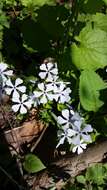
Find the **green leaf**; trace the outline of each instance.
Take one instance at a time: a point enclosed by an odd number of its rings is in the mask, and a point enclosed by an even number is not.
[[[97,13],[95,12],[101,11],[103,4],[104,4],[102,0],[94,0],[94,3],[93,0],[80,0],[80,11],[86,13],[92,13],[90,14],[95,13]]]
[[[25,46],[26,46],[33,49],[33,50],[38,52],[41,53],[45,53],[46,55],[46,52],[50,52],[51,51],[50,44],[50,40],[49,36],[45,31],[39,22],[35,22],[35,21],[29,18],[23,20],[22,25],[21,31],[22,33]]]
[[[25,160],[23,164],[24,168],[27,172],[32,173],[38,172],[46,168],[39,158],[36,156],[32,154],[28,154],[25,156]]]
[[[78,37],[75,37],[79,44],[74,43],[72,46],[72,58],[73,62],[78,69],[80,70],[89,69],[96,70],[100,68],[104,68],[107,64],[107,34],[106,32],[101,30],[97,28],[94,28],[92,29],[91,25],[89,25],[84,28],[83,29],[80,33]]]
[[[90,111],[94,111],[94,112],[98,111],[98,109],[105,103],[99,99],[100,97],[100,90],[107,88],[106,84],[104,82],[100,77],[98,74],[93,71],[89,70],[85,70],[81,73],[79,86],[80,100],[81,104],[85,110]]]
[[[69,14],[68,10],[64,7],[60,6],[45,6],[41,7],[41,8],[37,10],[37,19],[40,24],[46,32],[51,38],[51,40],[55,39],[56,40],[62,39],[62,38],[64,34],[65,29],[63,24],[62,24],[64,21],[65,23],[68,18]]]
[[[45,4],[49,4],[50,5],[54,3],[56,1],[54,0],[21,0],[22,4],[22,5],[27,7],[31,5],[36,6],[43,6]]]
[[[107,6],[107,0],[103,0],[103,1]]]
[[[97,14],[92,16],[92,21],[94,22],[94,26],[100,28],[102,30],[106,31],[107,33],[107,15],[106,15],[102,13],[95,13]]]
[[[85,184],[86,182],[86,180],[84,176],[82,175],[80,175],[76,177],[78,183]]]
[[[102,164],[98,164],[94,165],[94,166],[87,169],[86,176],[87,181],[91,181],[96,184],[99,185],[105,184],[104,183],[104,167],[103,169]]]

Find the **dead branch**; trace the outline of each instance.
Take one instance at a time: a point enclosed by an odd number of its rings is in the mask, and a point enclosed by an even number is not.
[[[91,166],[96,163],[103,161],[106,157],[107,149],[107,140],[106,140],[102,142],[98,142],[94,145],[92,145],[83,153],[79,155],[75,155],[71,154],[65,156],[54,162],[45,170],[41,172],[34,178],[33,182],[33,186],[32,190],[41,190],[42,188],[46,189],[52,186],[53,178],[54,175],[57,178],[55,182],[56,188],[57,190],[62,189],[61,183],[63,186],[65,178],[68,179],[71,177],[75,177],[76,176],[84,170],[90,166]],[[61,181],[60,188],[57,188],[57,185],[59,181]]]

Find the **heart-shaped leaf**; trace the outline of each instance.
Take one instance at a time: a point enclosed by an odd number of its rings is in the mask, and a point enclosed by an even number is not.
[[[107,33],[104,31],[100,29],[96,28],[92,28],[92,27],[93,26],[89,25],[84,28],[83,29],[80,33],[78,37],[76,37],[76,41],[77,40],[79,44],[77,45],[75,42],[72,46],[72,58],[73,62],[78,69],[80,70],[89,69],[96,70],[100,68],[104,68],[107,64]]]
[[[80,100],[81,104],[85,110],[90,111],[94,111],[94,112],[98,111],[98,109],[105,103],[101,100],[100,99],[100,90],[107,88],[107,86],[104,82],[100,77],[98,74],[91,70],[85,70],[83,71],[82,72],[80,78],[79,88],[80,96]]]
[[[23,164],[24,168],[27,172],[32,173],[38,172],[46,168],[39,158],[33,154],[28,154],[25,156],[25,160]]]

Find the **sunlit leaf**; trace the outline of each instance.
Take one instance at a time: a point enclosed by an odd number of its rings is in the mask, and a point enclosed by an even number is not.
[[[73,42],[72,49],[72,58],[73,62],[78,69],[80,70],[89,69],[96,70],[100,68],[104,68],[107,64],[107,33],[104,31],[97,28],[93,28],[89,25],[88,25],[80,32],[79,36],[75,38],[78,42],[78,44],[74,43]]]
[[[98,111],[98,109],[105,103],[101,100],[100,99],[100,90],[104,89],[105,87],[106,89],[106,84],[104,82],[100,77],[98,74],[93,71],[89,70],[86,70],[82,72],[80,78],[79,90],[80,96],[80,100],[81,104],[85,110],[90,111],[94,111],[94,112]]]
[[[96,164],[96,165],[87,169],[86,176],[87,181],[91,181],[96,184],[99,185],[105,184],[104,183],[104,175],[105,177],[104,173],[104,169],[102,165],[103,164]]]
[[[102,13],[95,13],[97,14],[92,16],[92,21],[94,22],[94,26],[99,28],[107,32],[107,15],[106,15]]]
[[[107,6],[107,0],[103,0],[103,1]]]
[[[85,184],[86,182],[86,180],[84,176],[82,175],[78,175],[80,176],[76,176],[78,177],[76,178],[78,183]]]
[[[44,165],[38,157],[32,154],[28,154],[25,156],[25,160],[23,164],[24,168],[27,172],[32,173],[38,172],[46,168],[45,167]]]
[[[27,6],[26,7],[31,5],[36,6],[43,6],[45,4],[52,4],[56,1],[54,0],[21,0],[23,6]]]

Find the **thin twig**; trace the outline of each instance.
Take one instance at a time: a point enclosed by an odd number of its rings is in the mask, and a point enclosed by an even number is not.
[[[18,186],[20,190],[23,190],[21,189],[27,190],[25,188],[18,184],[16,180],[12,178],[12,176],[8,173],[6,173],[8,172],[1,167],[3,166],[0,166],[0,169],[11,181]]]
[[[17,136],[17,135],[13,129],[13,128],[7,114],[5,111],[3,106],[2,103],[0,103],[1,109],[2,114],[5,119],[8,123],[11,129],[12,139],[13,137],[13,142],[16,142],[17,143],[18,151],[19,149],[22,153],[22,150],[19,143]],[[17,158],[17,162],[20,172],[20,173],[23,177],[23,172],[22,165],[19,158],[18,160]],[[17,155],[18,155],[18,154],[17,153]]]
[[[49,125],[46,125],[43,130],[41,134],[34,145],[31,147],[31,151],[32,153],[37,146],[41,140],[48,126]]]
[[[5,111],[3,106],[2,103],[0,103],[1,109],[2,114],[5,119],[8,123],[11,129],[12,139],[13,137],[13,142],[16,142],[19,150],[22,152],[22,150],[18,141],[17,135],[13,129],[13,128],[6,112],[7,111]]]
[[[60,159],[56,160],[50,164],[47,168],[39,173],[38,174],[35,179],[34,181],[33,190],[40,190],[43,188],[49,189],[51,187],[53,179],[53,176],[55,176],[55,185],[58,183],[59,179],[63,181],[65,184],[65,179],[66,181],[76,176],[89,167],[97,163],[102,163],[100,162],[106,161],[107,157],[107,140],[103,141],[101,141],[95,142],[97,143],[93,145],[93,144],[88,147],[82,154],[78,155],[70,153],[67,155],[61,157]],[[62,185],[62,187],[61,190],[63,187]],[[63,183],[62,184],[63,186]]]

